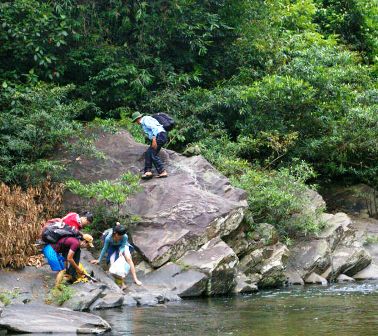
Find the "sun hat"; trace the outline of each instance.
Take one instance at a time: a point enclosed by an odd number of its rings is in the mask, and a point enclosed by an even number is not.
[[[93,237],[91,235],[87,234],[83,234],[83,240],[87,241],[87,242],[90,247],[94,247],[93,242]]]
[[[132,118],[132,122],[135,122],[138,118],[143,117],[143,114],[137,111],[138,112],[134,112],[131,117]]]

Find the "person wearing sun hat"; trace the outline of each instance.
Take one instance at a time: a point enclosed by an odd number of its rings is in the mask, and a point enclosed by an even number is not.
[[[71,282],[74,282],[78,276],[83,275],[83,272],[79,266],[81,252],[81,248],[94,247],[93,242],[93,237],[88,234],[82,234],[81,238],[71,236],[60,238],[56,244],[47,244],[43,249],[43,253],[47,260],[52,270],[58,272],[56,277],[55,286],[58,286],[66,275],[68,275]]]
[[[139,112],[134,112],[132,115],[132,122],[136,122],[142,126],[143,130],[148,137],[151,142],[150,146],[145,153],[145,160],[144,173],[142,176],[143,179],[148,179],[153,177],[152,170],[152,165],[154,165],[158,173],[158,177],[162,178],[168,176],[167,172],[162,161],[158,155],[162,147],[167,141],[167,133],[162,125],[154,118],[150,116],[145,116]]]

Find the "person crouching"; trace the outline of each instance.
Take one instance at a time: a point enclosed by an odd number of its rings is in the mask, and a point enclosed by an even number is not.
[[[136,273],[134,264],[132,260],[130,251],[130,247],[132,247],[128,242],[128,237],[126,233],[126,228],[121,225],[116,225],[114,228],[106,230],[103,234],[103,242],[104,244],[99,257],[98,260],[91,260],[91,264],[99,264],[105,255],[107,253],[106,260],[107,264],[113,264],[120,256],[124,256],[134,280],[135,284],[141,286],[142,284],[138,279]],[[126,288],[123,277],[119,283],[122,290]],[[127,273],[128,269],[124,272]]]
[[[69,281],[74,282],[78,277],[83,275],[83,271],[79,268],[81,248],[93,247],[93,237],[88,234],[83,234],[81,240],[76,237],[64,237],[58,240],[58,242],[54,244],[47,244],[42,251],[52,270],[58,272],[55,281],[55,286],[59,286],[66,274]]]

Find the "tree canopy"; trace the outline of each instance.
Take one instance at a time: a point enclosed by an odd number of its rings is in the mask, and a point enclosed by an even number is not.
[[[210,161],[245,188],[256,182],[257,172],[271,176],[286,176],[294,166],[313,172],[307,176],[311,181],[323,183],[336,180],[366,183],[378,187],[378,89],[377,85],[378,15],[378,0],[101,0],[85,1],[13,0],[0,3],[0,82],[2,86],[0,126],[0,179],[8,183],[27,185],[35,180],[35,175],[53,171],[58,167],[47,159],[50,151],[82,127],[82,123],[97,119],[115,120],[122,124],[136,110],[148,113],[165,111],[171,114],[178,120],[178,127],[172,132],[170,146],[180,151],[191,145],[198,145]],[[277,184],[271,188],[283,188]]]

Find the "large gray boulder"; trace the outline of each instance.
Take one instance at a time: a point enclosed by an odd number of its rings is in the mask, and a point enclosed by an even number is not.
[[[288,272],[295,272],[299,273],[302,278],[306,278],[308,276],[313,272],[321,274],[327,269],[331,262],[330,255],[330,250],[329,245],[325,239],[319,239],[321,240],[302,241],[292,248],[289,258],[288,263]]]
[[[98,316],[88,313],[78,312],[63,308],[58,308],[51,306],[39,304],[14,304],[6,307],[3,312],[0,318],[0,330],[6,330],[11,333],[54,333],[77,334],[101,334],[111,329],[109,324],[105,320]]]
[[[206,294],[211,295],[224,294],[232,291],[232,290],[235,285],[235,280],[236,266],[238,262],[238,258],[233,250],[224,242],[219,238],[214,238],[203,246],[197,251],[189,251],[181,258],[176,263],[186,268],[199,270],[207,275],[209,279],[207,285]]]
[[[340,274],[344,274],[349,276],[353,276],[365,268],[370,264],[372,259],[370,255],[366,250],[362,248],[348,247],[339,247],[332,255],[332,259],[331,263],[332,271],[330,275],[331,280],[336,279]]]
[[[265,223],[260,223],[253,225],[255,226],[253,231],[244,225],[239,226],[239,228],[233,232],[223,240],[232,248],[239,258],[241,258],[248,254],[252,251],[263,248],[265,246],[276,244],[278,241],[278,234],[276,230],[272,225]]]
[[[359,272],[354,275],[353,278],[356,280],[378,280],[378,265],[374,263],[375,264],[371,264]]]
[[[141,218],[140,223],[131,229],[130,235],[136,247],[146,260],[154,267],[159,267],[170,260],[179,258],[188,251],[197,249],[208,241],[215,237],[228,235],[238,227],[243,217],[246,206],[246,192],[232,187],[227,179],[213,168],[202,156],[196,156],[188,158],[171,151],[163,149],[160,155],[165,163],[170,176],[165,179],[153,179],[142,183],[143,190],[130,199],[128,203],[124,205],[122,212],[127,210]],[[128,132],[120,131],[115,134],[101,133],[95,143],[97,149],[103,152],[106,156],[105,160],[81,157],[79,160],[66,154],[62,156],[68,161],[68,171],[71,176],[85,182],[91,182],[103,179],[114,180],[127,171],[138,173],[143,167],[143,154],[147,147],[134,141]],[[88,206],[87,202],[66,192],[64,196],[64,204],[67,209],[80,209]]]
[[[340,213],[332,214],[325,213],[321,215],[320,220],[326,223],[325,228],[317,235],[317,239],[323,239],[327,240],[330,249],[334,250],[341,241],[345,239],[346,235],[352,231],[351,224],[352,226],[352,220],[348,215],[344,213]]]
[[[272,246],[271,254],[268,258],[263,261],[261,266],[260,273],[262,277],[258,284],[258,288],[263,288],[282,287],[287,280],[287,277],[285,273],[287,260],[288,260],[289,251],[285,244],[278,243]]]
[[[144,296],[148,293],[157,296],[161,296],[165,297],[167,292],[171,294],[177,295],[180,297],[192,297],[199,296],[205,293],[207,288],[208,276],[200,271],[189,269],[175,263],[169,262],[155,271],[147,274],[145,277],[141,278],[143,286],[130,285],[128,294],[132,296],[135,300],[139,301],[140,297]]]

